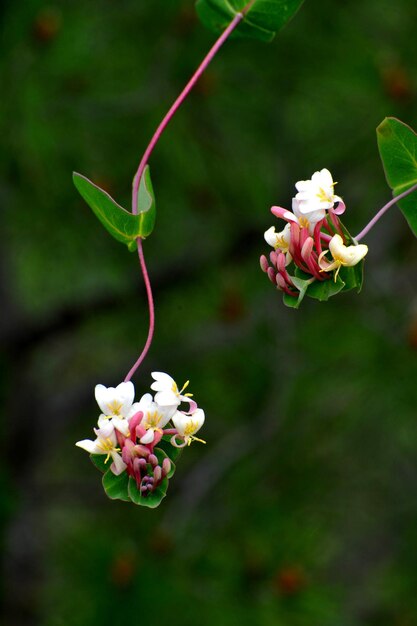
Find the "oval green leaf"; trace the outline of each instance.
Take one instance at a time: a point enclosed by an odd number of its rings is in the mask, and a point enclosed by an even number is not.
[[[377,127],[377,137],[379,150],[388,184],[392,190],[394,197],[406,191],[417,183],[417,135],[413,129],[396,118],[388,117]],[[397,202],[415,236],[417,236],[417,191]]]
[[[134,215],[122,207],[106,192],[81,174],[73,172],[73,181],[80,194],[109,233],[118,241],[127,245],[130,251],[135,251],[137,238],[146,238],[152,231],[154,227],[156,214],[155,201],[150,175],[149,166],[146,166],[140,184],[138,196],[138,214]]]
[[[108,461],[106,464],[106,455],[92,454],[90,454],[90,459],[95,466],[97,468],[103,473],[108,472],[106,471],[110,468],[109,467]]]
[[[154,508],[158,507],[162,500],[166,495],[167,490],[168,486],[168,479],[166,478],[162,481],[158,488],[153,492],[146,496],[143,496],[138,489],[134,478],[130,476],[128,483],[128,490],[129,496],[132,502],[137,505],[144,506],[150,508]]]
[[[231,36],[235,37],[253,38],[267,42],[271,41],[279,30],[293,17],[302,4],[304,0],[253,0],[249,2],[245,0],[197,0],[196,9],[199,17],[204,24],[216,33],[222,33],[238,13],[244,13],[244,19]]]
[[[156,208],[154,192],[150,174],[150,170],[149,165],[146,165],[141,180],[138,193],[138,208],[139,222],[140,236],[144,238],[148,237],[154,229],[156,216]]]
[[[105,491],[108,497],[113,500],[118,499],[125,501],[129,501],[130,500],[128,492],[128,482],[129,478],[126,470],[117,476],[116,476],[109,468],[103,476],[102,483]]]

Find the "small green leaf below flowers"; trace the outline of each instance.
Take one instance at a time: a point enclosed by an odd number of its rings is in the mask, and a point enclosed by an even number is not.
[[[319,281],[312,278],[297,267],[295,271],[296,276],[291,277],[294,284],[300,292],[298,298],[285,294],[283,296],[283,301],[286,306],[293,308],[298,308],[305,296],[321,301],[326,301],[331,297],[343,291],[347,291],[356,288],[359,293],[361,291],[363,278],[363,260],[354,267],[342,267],[336,280],[332,278],[324,281]]]
[[[221,33],[239,13],[244,13],[244,18],[231,36],[237,37],[253,38],[267,42],[271,41],[279,30],[285,25],[301,6],[304,0],[197,0],[196,9],[199,17],[204,24],[216,33]]]
[[[168,486],[168,478],[163,479],[157,488],[152,492],[145,496],[141,494],[140,490],[137,487],[136,481],[132,476],[128,480],[128,491],[130,499],[133,503],[141,506],[145,506],[150,508],[154,508],[158,507],[162,500],[166,495],[167,490]]]
[[[298,309],[306,293],[308,288],[314,280],[314,278],[304,279],[296,276],[292,276],[291,279],[296,288],[300,291],[298,297],[293,297],[288,294],[284,293],[283,297],[283,301],[285,305],[289,307]]]
[[[154,227],[156,211],[154,195],[148,166],[146,166],[141,181],[138,197],[138,214],[134,215],[119,205],[110,195],[81,174],[74,173],[73,178],[76,188],[109,233],[118,241],[127,245],[130,251],[136,250],[136,241],[138,237],[145,238],[150,235]]]
[[[90,454],[90,459],[95,466],[97,468],[103,473],[107,472],[108,469],[111,464],[111,460],[110,459],[106,464],[106,456],[101,454]],[[109,461],[110,461],[110,465],[109,466]]]
[[[321,281],[316,280],[312,283],[307,290],[307,295],[312,298],[321,301],[327,301],[331,297],[335,295],[343,290],[345,286],[344,282],[339,275],[335,282],[332,276],[329,280]]]
[[[106,493],[109,498],[115,500],[119,499],[125,501],[130,501],[128,490],[128,476],[126,472],[124,472],[117,476],[110,470],[109,468],[103,476],[102,481],[103,486]]]
[[[379,150],[388,184],[392,190],[394,198],[417,184],[417,135],[413,129],[396,118],[388,117],[377,127],[377,137]],[[417,236],[417,191],[397,202],[415,236]]]

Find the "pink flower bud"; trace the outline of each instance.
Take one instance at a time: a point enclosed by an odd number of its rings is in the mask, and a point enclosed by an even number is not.
[[[167,475],[171,470],[171,463],[169,459],[167,458],[165,458],[162,465],[162,470],[164,475]]]
[[[159,482],[161,480],[162,476],[162,470],[161,466],[157,465],[155,468],[153,473],[155,482]]]
[[[285,268],[286,266],[286,255],[282,252],[277,255],[277,260],[276,265],[279,272],[286,272]]]
[[[271,251],[269,256],[271,264],[274,266],[276,266],[277,262],[277,256],[278,258],[277,252],[273,251]]]
[[[260,264],[261,270],[265,272],[265,274],[268,270],[268,261],[265,255],[262,255],[260,258]]]
[[[276,272],[273,268],[269,267],[267,271],[268,278],[269,278],[271,282],[275,284],[275,280]]]
[[[311,237],[307,237],[302,247],[301,251],[301,255],[304,261],[308,262],[308,260],[311,254],[314,244],[313,238]]]
[[[158,464],[158,460],[155,454],[150,454],[148,458],[148,462],[154,467]]]

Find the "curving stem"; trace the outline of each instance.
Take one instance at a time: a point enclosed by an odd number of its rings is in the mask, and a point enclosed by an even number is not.
[[[148,146],[145,151],[133,180],[132,189],[132,214],[138,214],[138,195],[140,183],[144,170],[153,151],[163,132],[175,114],[187,97],[198,80],[224,43],[244,17],[244,12],[248,10],[246,6],[242,13],[238,13],[214,44],[185,87],[173,104],[157,128]],[[142,239],[138,237],[137,242],[138,254],[147,294],[149,309],[149,327],[148,334],[145,345],[139,357],[125,377],[125,382],[130,381],[132,377],[144,359],[150,347],[153,338],[155,323],[154,305],[151,285],[144,257]]]
[[[411,187],[411,188],[395,197],[381,208],[377,213],[364,228],[355,238],[356,241],[360,241],[373,227],[385,213],[388,209],[400,200],[410,194],[417,189],[417,184]]]
[[[144,359],[151,345],[153,337],[155,324],[155,318],[153,297],[151,285],[145,261],[142,243],[142,239],[138,237],[137,244],[138,254],[141,268],[144,279],[147,294],[149,310],[149,327],[147,339],[141,354],[128,373],[125,378],[125,382],[130,381],[132,377]]]
[[[159,125],[145,151],[133,180],[132,199],[132,213],[137,214],[138,210],[137,203],[140,181],[144,170],[152,152],[168,124],[187,97],[196,83],[226,40],[244,17],[244,13],[238,13],[229,25],[221,35],[210,50],[170,109]]]

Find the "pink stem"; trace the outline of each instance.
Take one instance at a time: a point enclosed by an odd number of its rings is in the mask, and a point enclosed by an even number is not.
[[[187,97],[198,80],[224,43],[243,18],[248,7],[244,8],[242,13],[238,13],[229,25],[215,43],[185,87],[173,104],[159,125],[145,151],[133,180],[132,191],[132,214],[138,214],[138,195],[140,183],[146,165],[151,155],[163,132],[175,114]],[[137,238],[137,247],[141,268],[145,283],[147,293],[149,308],[149,328],[147,340],[141,354],[125,378],[125,383],[130,380],[144,359],[152,342],[154,331],[155,322],[154,305],[151,286],[145,262],[141,238]]]
[[[203,73],[224,43],[244,17],[244,13],[238,13],[233,20],[215,43],[194,74],[181,93],[175,101],[162,121],[159,125],[148,146],[142,158],[137,171],[133,180],[132,199],[132,214],[138,214],[137,200],[141,177],[151,154],[166,127]]]
[[[125,382],[130,381],[132,377],[144,359],[152,342],[154,331],[155,322],[154,305],[151,285],[143,253],[142,238],[137,238],[137,244],[138,254],[146,288],[149,308],[149,329],[146,342],[141,354],[128,373],[125,378]]]
[[[406,191],[395,197],[380,209],[378,212],[365,227],[355,238],[356,241],[360,241],[373,227],[391,206],[417,189],[417,184],[416,184]]]

